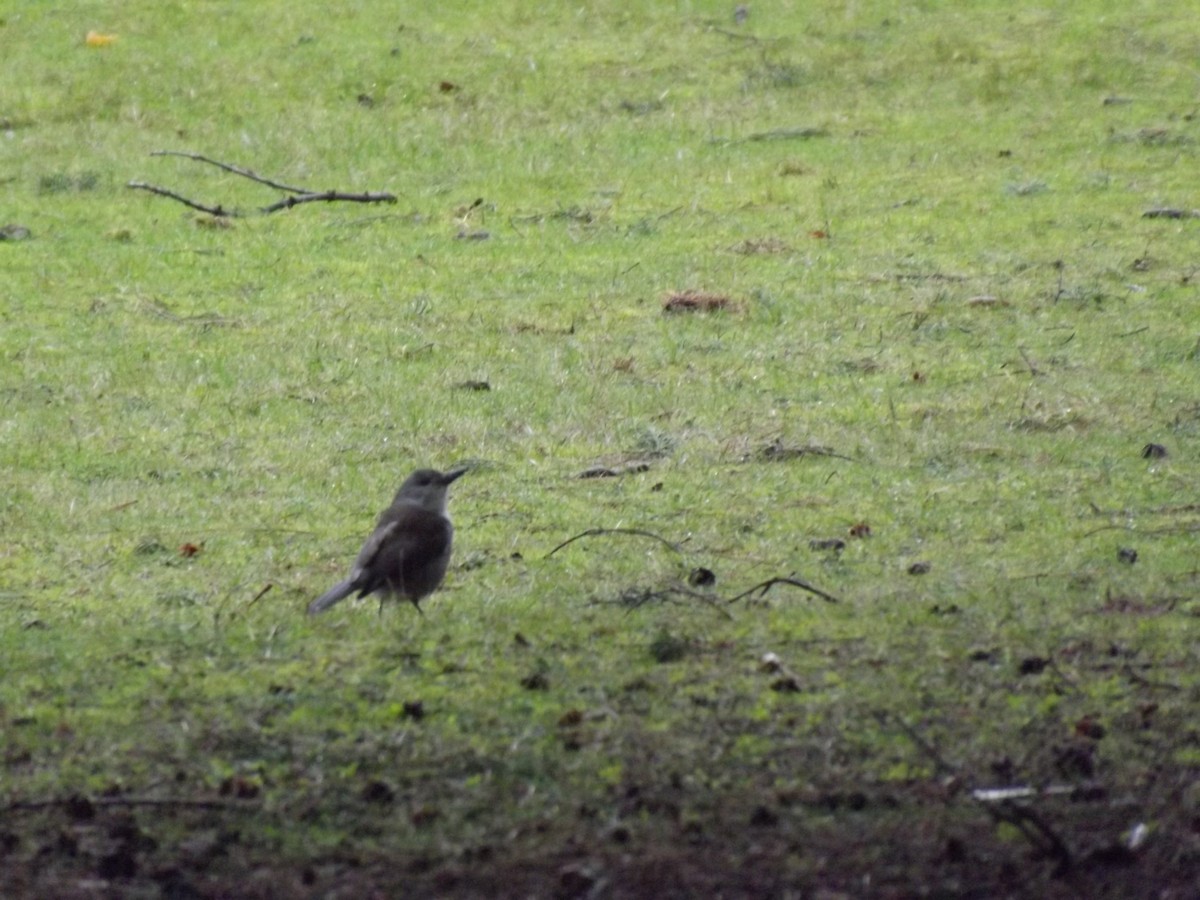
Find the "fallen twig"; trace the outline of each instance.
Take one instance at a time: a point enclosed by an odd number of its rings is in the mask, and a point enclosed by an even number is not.
[[[627,591],[623,596],[624,603],[634,609],[652,600],[663,600],[669,594],[676,594],[702,600],[709,605],[720,603],[730,605],[756,592],[765,595],[769,589],[778,583],[801,588],[831,603],[839,603],[839,599],[797,577],[793,574],[785,577],[775,577],[759,583],[727,600],[722,601],[710,593],[699,592],[680,585],[674,585],[658,590],[639,590]],[[546,554],[546,559],[572,543],[585,537],[618,534],[647,537],[660,542],[678,554],[684,553],[680,547],[655,533],[640,529],[618,528],[596,528],[587,530],[562,542]]]
[[[1073,799],[1092,799],[1099,793],[1103,794],[1103,789],[1094,785],[1078,785],[1060,784],[1039,787],[1027,785],[1018,785],[989,788],[976,788],[971,791],[972,798],[982,803],[992,803],[1025,799],[1036,799],[1046,797],[1063,796]]]
[[[780,584],[797,587],[809,592],[829,602],[834,603],[840,602],[838,598],[798,578],[794,574],[784,577],[775,577],[762,582],[735,596],[725,602],[732,604],[757,592],[761,592],[759,596],[764,596],[771,587]]]
[[[247,608],[253,605],[274,587],[273,583],[268,582],[262,589],[258,591],[252,599],[246,604]]]
[[[733,618],[723,607],[731,604],[760,589],[764,591],[774,582],[787,583],[806,588],[829,602],[839,602],[837,598],[796,579],[788,579],[779,578],[758,585],[730,599],[725,600],[711,593],[699,591],[675,583],[659,589],[641,588],[631,588],[623,591],[616,602],[631,611],[651,602],[669,602],[672,596],[679,596],[701,601],[719,612],[726,618]]]
[[[368,192],[350,193],[332,190],[324,192],[308,192],[283,198],[275,203],[261,208],[261,212],[267,214],[305,203],[314,202],[335,202],[339,201],[369,203],[385,202],[392,203],[397,202],[393,194]]]
[[[1142,213],[1142,218],[1162,218],[1171,219],[1200,218],[1200,210],[1195,210],[1172,208],[1152,208]]]
[[[1045,819],[1028,806],[1015,801],[1025,797],[1024,793],[1012,794],[984,789],[974,789],[970,795],[988,814],[995,822],[1013,825],[1037,851],[1055,860],[1057,864],[1056,874],[1063,875],[1073,866],[1072,854],[1064,841]],[[939,751],[902,718],[878,711],[875,716],[882,724],[893,723],[924,753],[931,759],[940,773],[964,780],[959,769],[944,758]]]
[[[130,181],[126,186],[131,189],[144,190],[154,194],[170,198],[198,211],[218,217],[234,216],[238,213],[225,210],[222,206],[208,206],[192,200],[170,190],[143,182],[137,181]]]
[[[700,601],[713,609],[727,619],[732,619],[731,614],[720,605],[720,599],[710,594],[698,591],[676,584],[657,589],[651,588],[630,588],[623,591],[614,603],[625,607],[627,613],[653,602],[674,602],[671,597],[678,596]]]
[[[1035,377],[1043,374],[1042,372],[1030,358],[1028,354],[1024,348],[1018,345],[1017,350],[1030,371],[1031,376]]]
[[[249,169],[210,158],[201,154],[183,151],[160,150],[151,152],[150,156],[174,156],[208,164],[225,171],[286,193],[290,195],[259,209],[260,214],[268,214],[309,202],[325,202],[396,203],[397,199],[394,194],[382,192],[348,192],[336,190],[318,191],[286,184],[260,175]],[[227,209],[222,205],[209,205],[198,202],[166,188],[140,181],[129,181],[126,187],[148,192],[173,199],[189,207],[216,217],[234,217],[242,215],[240,211]]]
[[[151,157],[164,156],[169,156],[185,158],[210,164],[221,169],[276,189],[291,193],[301,194],[308,193],[307,189],[283,184],[259,175],[251,170],[236,165],[214,160],[203,155],[185,151],[157,150],[150,153]]]
[[[599,536],[616,534],[647,537],[658,541],[677,553],[683,554],[679,546],[652,532],[640,529],[618,528],[596,528],[589,529],[566,540],[547,553],[546,559],[573,542],[588,536]]]

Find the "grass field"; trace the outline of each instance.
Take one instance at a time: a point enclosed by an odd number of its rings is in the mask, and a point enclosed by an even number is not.
[[[1200,38],[1187,2],[751,4],[739,22],[732,3],[467,4],[134,3],[10,4],[0,14],[0,895],[15,897],[1190,897],[1200,879],[1200,190]],[[453,488],[456,547],[446,583],[423,607],[347,602],[311,620],[305,605],[340,578],[399,482],[416,466],[474,466]],[[315,202],[263,214],[285,191],[161,150],[195,153],[307,191],[391,192],[394,203]],[[238,216],[214,216],[128,185],[136,180]]]

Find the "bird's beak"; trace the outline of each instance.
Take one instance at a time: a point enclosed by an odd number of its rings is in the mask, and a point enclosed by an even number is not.
[[[460,466],[443,473],[442,480],[445,485],[449,485],[470,470],[470,466]]]

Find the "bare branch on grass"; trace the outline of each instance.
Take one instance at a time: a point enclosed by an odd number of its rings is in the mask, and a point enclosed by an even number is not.
[[[1116,337],[1121,339],[1137,335],[1149,331],[1149,326],[1143,326],[1133,330],[1117,334]]]
[[[576,535],[559,544],[547,554],[546,558],[552,556],[561,549],[576,541],[588,536],[623,535],[640,536],[650,538],[663,544],[676,553],[683,554],[679,546],[652,532],[640,529],[620,528],[593,528]]]
[[[1018,345],[1017,349],[1023,360],[1030,371],[1031,376],[1035,377],[1043,374],[1042,372],[1031,359],[1025,349]]]
[[[310,192],[286,197],[268,206],[260,208],[262,213],[268,214],[305,203],[316,202],[345,202],[376,203],[383,202],[392,203],[396,202],[396,197],[388,193],[365,192],[353,193],[332,190],[323,192]]]
[[[733,618],[729,612],[722,607],[720,599],[711,594],[675,584],[659,588],[630,588],[621,592],[615,603],[625,607],[628,613],[654,602],[667,603],[678,603],[677,597],[700,601],[714,610],[727,619]]]
[[[269,582],[261,589],[255,595],[247,604],[247,608],[253,605],[273,588],[274,586],[273,582]]]
[[[639,602],[630,604],[634,608],[654,599],[662,600],[668,593],[701,599],[710,604],[721,602],[730,605],[757,592],[762,596],[773,586],[780,584],[801,588],[831,603],[840,602],[838,598],[798,578],[793,572],[790,576],[770,578],[727,600],[722,601],[710,594],[679,586],[673,586],[657,591],[643,591],[637,595],[646,594]],[[620,528],[593,528],[580,533],[562,542],[546,554],[548,558],[572,543],[585,537],[615,534],[647,537],[662,543],[676,553],[682,554],[682,550],[679,546],[652,532],[640,529]]]
[[[156,195],[163,196],[173,199],[193,209],[218,217],[225,217],[237,215],[237,213],[225,210],[221,205],[209,206],[190,199],[170,190],[140,181],[130,181],[126,186],[131,189],[144,190]]]
[[[699,601],[719,612],[727,619],[733,618],[723,607],[730,605],[760,589],[764,593],[770,586],[777,583],[784,583],[803,588],[832,603],[840,602],[837,598],[794,577],[773,579],[762,583],[727,600],[708,592],[699,591],[675,583],[662,588],[630,588],[622,592],[616,602],[631,611],[653,602],[674,602],[672,598],[681,597]]]
[[[384,192],[350,192],[338,190],[316,191],[283,183],[274,179],[262,176],[249,169],[210,158],[201,154],[183,151],[160,150],[151,152],[150,156],[170,156],[183,158],[212,165],[222,170],[289,194],[270,205],[258,208],[260,213],[268,214],[306,203],[323,202],[396,203],[396,195]],[[198,211],[217,217],[235,217],[243,215],[240,211],[227,209],[222,205],[207,205],[186,197],[172,190],[141,181],[127,182],[127,188],[142,190],[172,199]]]
[[[1150,219],[1155,218],[1175,219],[1196,218],[1200,218],[1200,210],[1191,209],[1167,208],[1152,208],[1143,212],[1142,217]]]
[[[209,164],[231,173],[244,177],[256,182],[288,193],[299,194],[309,193],[308,189],[287,185],[259,175],[251,170],[235,165],[215,160],[200,154],[185,151],[157,150],[150,153],[151,157],[179,157]]]
[[[226,617],[225,612],[226,601],[223,601],[219,608],[214,612],[214,626],[218,626],[223,615],[227,622],[231,622],[244,612],[254,605],[264,596],[274,588],[274,582],[267,582],[265,586],[255,593],[255,595],[239,609],[232,610]]]
[[[1065,841],[1043,817],[1028,805],[1016,801],[1028,797],[1024,792],[972,789],[970,795],[987,813],[994,822],[1008,824],[1016,828],[1035,850],[1056,861],[1056,875],[1064,875],[1073,866],[1073,856]],[[960,781],[966,780],[959,768],[951,763],[927,740],[901,717],[878,711],[875,716],[883,725],[894,724],[931,760],[941,774],[951,776]],[[1033,796],[1042,796],[1055,792],[1045,791]]]
[[[756,585],[726,601],[730,605],[759,591],[760,597],[765,595],[773,586],[782,584],[799,588],[813,594],[830,603],[836,603],[840,602],[838,598],[816,587],[797,577],[793,574],[788,576],[771,578]]]

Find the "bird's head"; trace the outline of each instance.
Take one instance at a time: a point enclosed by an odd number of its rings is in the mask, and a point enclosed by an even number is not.
[[[416,505],[433,512],[446,513],[449,485],[468,471],[468,467],[462,466],[443,472],[431,469],[419,469],[412,473],[400,487],[394,502]]]

